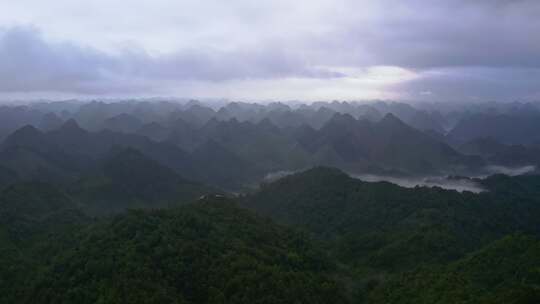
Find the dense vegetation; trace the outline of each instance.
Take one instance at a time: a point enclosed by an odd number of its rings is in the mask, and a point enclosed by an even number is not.
[[[129,148],[115,151],[108,157],[103,160],[95,173],[84,177],[69,186],[70,194],[80,200],[88,211],[97,214],[119,212],[128,208],[159,208],[193,201],[203,195],[211,193],[218,193],[218,191],[210,187],[184,179],[172,170],[146,157],[138,151]]]
[[[540,242],[537,238],[527,237],[520,235],[513,235],[504,238],[455,262],[442,267],[427,267],[395,277],[389,283],[379,286],[373,285],[374,290],[368,297],[368,302],[383,303],[472,303],[528,304],[538,303],[540,296]]]
[[[317,168],[303,173],[292,175],[264,187],[261,191],[243,198],[243,204],[261,214],[269,216],[282,223],[303,228],[326,243],[329,253],[344,265],[345,273],[359,283],[356,288],[359,299],[366,299],[375,285],[387,292],[395,287],[393,278],[422,267],[432,267],[444,265],[463,259],[467,255],[511,234],[518,232],[525,233],[535,238],[540,235],[540,224],[537,219],[540,215],[540,178],[536,176],[524,176],[512,178],[500,175],[482,181],[483,185],[491,190],[480,194],[462,193],[435,188],[402,188],[389,183],[367,183],[354,179],[335,169]],[[406,285],[402,292],[398,290],[394,293],[406,297],[408,288],[415,289],[414,285]],[[390,300],[379,294],[374,298],[384,303]],[[486,290],[478,288],[474,292],[486,297]],[[502,242],[500,246],[511,246],[510,242]],[[404,279],[402,285],[413,280]],[[444,272],[440,280],[446,280]],[[468,293],[474,300],[474,293]],[[506,252],[514,252],[511,247]],[[425,303],[413,301],[409,303]]]
[[[537,176],[508,177],[501,175],[477,181],[491,191],[478,194],[420,187],[409,189],[384,182],[368,183],[352,178],[336,169],[315,168],[263,186],[261,190],[238,199],[240,204],[282,224],[257,216],[219,195],[205,195],[195,203],[163,210],[131,211],[109,218],[93,219],[84,214],[110,214],[110,206],[97,204],[88,209],[89,198],[81,199],[54,186],[42,183],[20,183],[5,188],[0,194],[0,224],[2,301],[29,303],[288,303],[468,303],[534,303],[540,296],[538,289],[539,250],[540,180]],[[135,194],[138,201],[148,201],[146,209],[167,206],[153,204],[144,187],[138,188],[136,175],[129,184],[112,187],[89,187],[86,192],[104,198],[110,195],[109,203],[119,202],[117,213]],[[141,165],[146,163],[139,153],[129,150],[121,152],[127,162],[133,156]],[[178,176],[166,170],[158,175],[176,182]]]
[[[51,264],[30,283],[24,293],[24,302],[33,303],[208,303],[277,303],[281,302],[318,303],[345,302],[339,287],[323,274],[331,268],[323,253],[315,249],[303,235],[290,231],[235,207],[225,201],[203,202],[173,210],[145,212],[134,211],[88,227],[76,235],[77,240],[71,248],[58,255]]]
[[[0,302],[13,303],[250,303],[273,303],[280,302],[321,303],[346,302],[342,289],[326,275],[334,268],[322,251],[314,247],[306,236],[279,226],[236,207],[224,198],[212,197],[185,207],[159,211],[131,211],[113,218],[96,221],[87,220],[82,214],[76,222],[66,211],[72,208],[68,200],[61,200],[63,195],[45,186],[40,190],[35,184],[31,191],[22,191],[16,188],[3,191],[1,212],[2,252],[0,278],[2,289]],[[22,205],[29,201],[32,205]],[[30,201],[38,196],[38,200]]]

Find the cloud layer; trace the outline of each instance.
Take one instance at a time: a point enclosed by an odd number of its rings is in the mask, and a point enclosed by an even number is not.
[[[540,99],[540,39],[536,38],[540,30],[540,2],[533,0],[496,0],[468,1],[464,0],[402,1],[392,0],[370,1],[334,0],[294,1],[261,1],[256,4],[249,0],[221,1],[175,1],[169,0],[143,1],[97,0],[83,4],[65,0],[48,1],[22,0],[9,5],[0,12],[0,95],[16,95],[20,93],[67,93],[82,95],[138,94],[252,98],[343,99],[376,98],[449,100],[488,100]]]

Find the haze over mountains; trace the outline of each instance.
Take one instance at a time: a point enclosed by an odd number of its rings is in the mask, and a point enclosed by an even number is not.
[[[366,174],[393,177],[427,178],[451,175],[470,176],[482,176],[499,172],[534,171],[539,162],[537,125],[540,120],[540,111],[537,105],[528,103],[500,104],[480,104],[473,108],[447,112],[430,109],[430,105],[413,106],[392,102],[357,103],[339,102],[288,105],[283,103],[257,104],[234,102],[215,107],[194,100],[184,103],[166,102],[124,101],[108,103],[95,101],[86,103],[73,101],[31,104],[26,106],[3,106],[0,111],[3,139],[0,152],[0,160],[5,176],[12,175],[23,180],[45,178],[63,182],[75,180],[88,173],[115,148],[134,148],[161,165],[170,168],[181,176],[228,190],[237,190],[256,186],[266,175],[282,171],[297,171],[320,165],[337,167],[353,174]]]

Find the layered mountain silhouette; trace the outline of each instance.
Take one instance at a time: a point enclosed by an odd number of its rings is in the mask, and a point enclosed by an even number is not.
[[[538,131],[540,128],[540,112],[537,111],[519,115],[499,114],[480,114],[472,115],[462,120],[449,132],[448,137],[455,141],[466,142],[480,138],[492,138],[504,144],[533,144],[540,141],[540,135]]]
[[[193,201],[202,196],[220,192],[216,189],[199,183],[184,179],[174,171],[152,160],[133,148],[117,148],[110,152],[108,156],[99,162],[95,169],[94,173],[84,176],[69,187],[69,193],[83,203],[86,210],[92,213],[115,213],[130,208],[160,208],[188,203]]]
[[[319,130],[310,130],[305,128],[297,133],[298,142],[302,142],[305,148],[315,154],[319,153],[319,158],[323,164],[338,166],[347,169],[347,164],[361,168],[363,166],[378,166],[382,168],[401,170],[408,172],[424,173],[435,172],[441,169],[449,169],[460,166],[465,166],[471,161],[447,145],[434,139],[419,131],[408,126],[392,114],[388,114],[378,122],[372,122],[365,120],[357,120],[347,114],[337,114]],[[326,161],[324,155],[328,155]],[[336,160],[341,163],[334,163]]]
[[[50,131],[41,131],[31,126],[26,126],[11,134],[2,145],[0,153],[0,164],[14,171],[24,179],[71,181],[93,166],[96,161],[102,158],[114,147],[130,147],[140,151],[151,159],[187,178],[230,189],[240,188],[250,184],[255,185],[268,173],[284,170],[299,170],[318,165],[336,166],[350,172],[381,171],[394,171],[406,174],[435,174],[460,172],[482,166],[483,162],[478,158],[464,156],[446,144],[406,124],[392,114],[388,114],[378,121],[374,122],[364,119],[357,119],[350,115],[336,113],[319,130],[305,124],[280,128],[269,117],[257,122],[232,120],[222,121],[212,118],[198,128],[179,118],[167,127],[156,123],[143,125],[128,115],[120,115],[109,120],[110,126],[101,131],[86,131],[72,118],[58,128]]]

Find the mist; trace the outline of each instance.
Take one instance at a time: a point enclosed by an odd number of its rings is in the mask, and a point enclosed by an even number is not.
[[[537,168],[535,165],[530,165],[515,167],[511,167],[496,165],[491,165],[493,166],[488,166],[486,167],[486,171],[490,172],[492,174],[503,174],[511,176],[514,176],[521,175],[534,172]]]
[[[479,184],[466,178],[452,179],[442,176],[418,177],[409,177],[405,178],[368,174],[361,174],[352,176],[366,182],[379,182],[383,181],[392,183],[406,188],[425,187],[439,187],[444,189],[453,190],[460,192],[469,191],[469,192],[478,193],[485,191]]]

